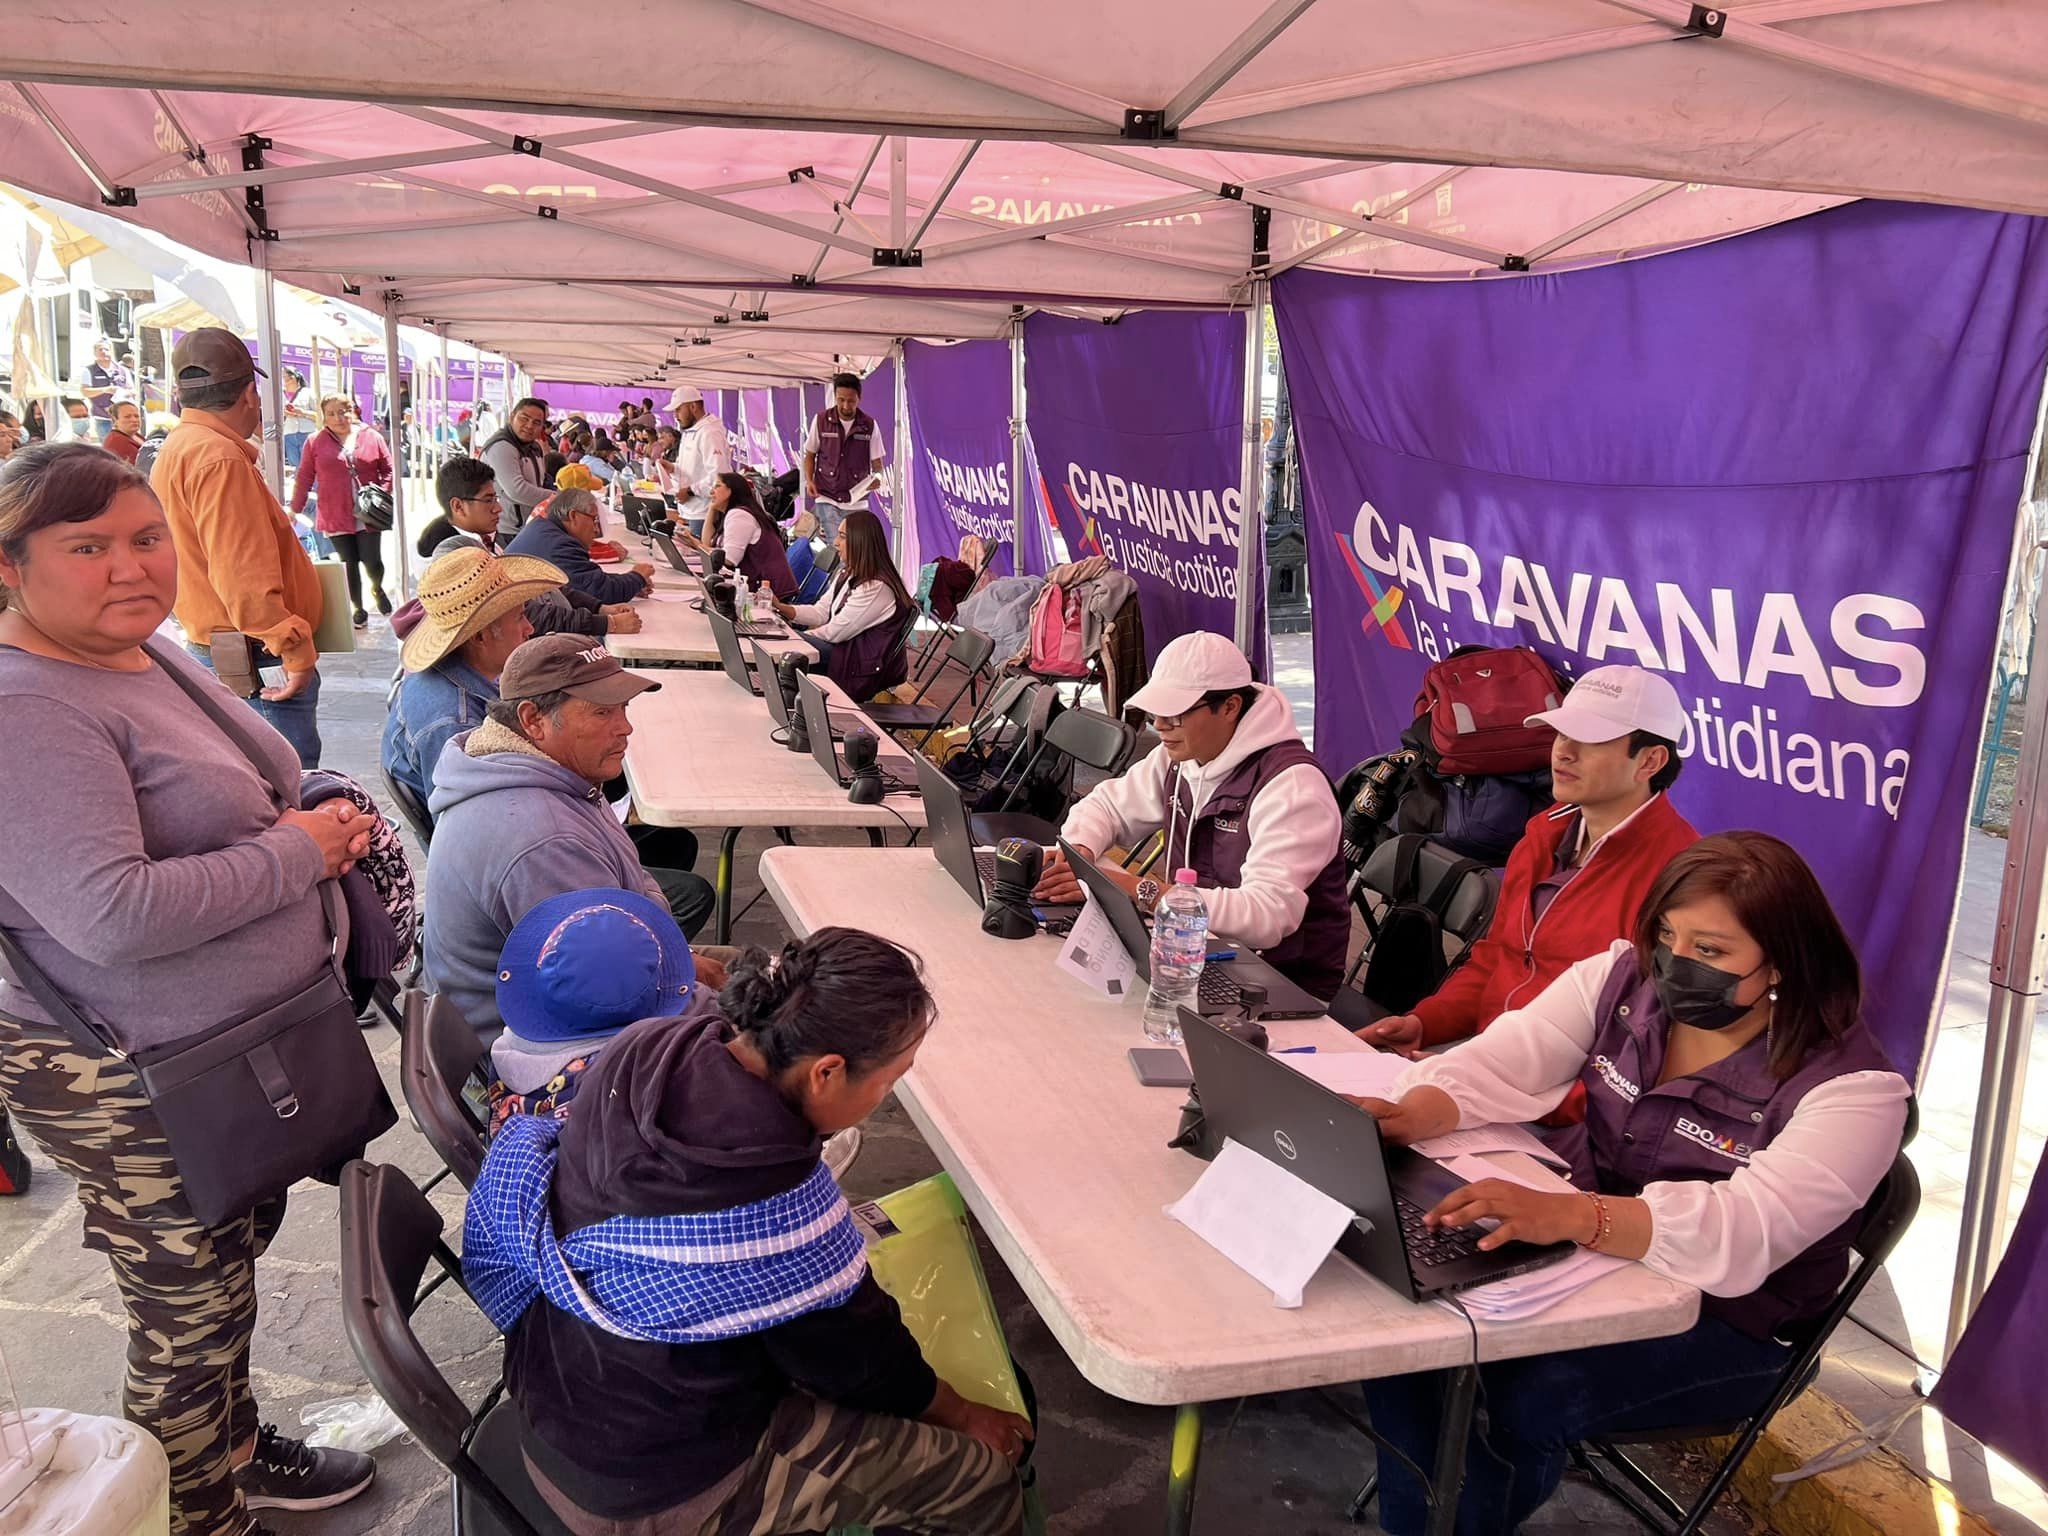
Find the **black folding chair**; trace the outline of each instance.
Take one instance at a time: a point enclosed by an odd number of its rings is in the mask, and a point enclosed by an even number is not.
[[[426,806],[408,785],[396,779],[388,770],[383,770],[382,777],[387,793],[424,849],[431,843],[432,821]]]
[[[401,1086],[404,1099],[422,1133],[444,1164],[444,1172],[428,1183],[430,1189],[451,1171],[466,1189],[474,1185],[486,1152],[485,1125],[465,1096],[473,1083],[482,1084],[485,1049],[479,1036],[450,1000],[412,989],[402,998],[401,1053]]]
[[[920,748],[938,728],[950,722],[953,711],[980,679],[993,654],[993,640],[973,629],[960,629],[953,638],[945,661],[920,688],[918,699],[904,704],[868,706],[867,713],[887,729],[925,729],[918,744]],[[955,663],[962,669],[960,685],[944,704],[935,707],[924,702],[943,678],[948,667]]]
[[[1438,912],[1447,949],[1445,960],[1454,967],[1488,927],[1499,897],[1498,873],[1420,834],[1407,834],[1378,843],[1349,881],[1349,894],[1367,929],[1367,939],[1347,972],[1345,985],[1331,1002],[1331,1016],[1354,1030],[1405,1010],[1366,996],[1357,984],[1380,942],[1384,909],[1410,892],[1421,895]]]
[[[567,1530],[533,1488],[524,1466],[515,1408],[503,1399],[501,1381],[472,1413],[421,1343],[412,1325],[416,1307],[447,1277],[460,1281],[459,1261],[442,1241],[443,1218],[400,1170],[356,1160],[343,1171],[339,1192],[343,1329],[367,1379],[417,1441],[451,1474],[454,1536],[568,1536]],[[442,1276],[421,1287],[430,1262],[441,1268]]]
[[[989,846],[1009,837],[1021,837],[1049,846],[1058,834],[1056,824],[1033,815],[1008,809],[1047,753],[1057,753],[1067,759],[1069,772],[1074,764],[1084,764],[1105,773],[1115,773],[1128,763],[1137,733],[1125,723],[1089,709],[1069,708],[1053,718],[996,812],[975,814],[970,820],[975,843]]]
[[[1777,1412],[1808,1387],[1817,1376],[1827,1341],[1881,1268],[1916,1213],[1920,1196],[1918,1176],[1902,1147],[1891,1168],[1861,1212],[1852,1246],[1858,1260],[1827,1312],[1802,1329],[1793,1354],[1780,1373],[1769,1397],[1754,1414],[1730,1423],[1681,1425],[1634,1430],[1574,1445],[1569,1452],[1575,1465],[1657,1536],[1695,1536]],[[1690,1506],[1683,1506],[1620,1447],[1732,1437],[1734,1441]],[[1377,1490],[1377,1473],[1370,1475],[1348,1509],[1349,1518],[1358,1521]],[[1917,1127],[1917,1104],[1911,1104],[1904,1139],[1909,1144]]]

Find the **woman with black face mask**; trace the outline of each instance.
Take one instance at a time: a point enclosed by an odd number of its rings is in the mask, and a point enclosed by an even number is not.
[[[1704,837],[1667,863],[1640,911],[1634,937],[1574,965],[1527,1006],[1501,1015],[1484,1034],[1408,1070],[1397,1102],[1363,1100],[1388,1140],[1407,1145],[1465,1125],[1536,1120],[1581,1082],[1587,1094],[1586,1122],[1563,1133],[1576,1193],[1547,1193],[1497,1179],[1464,1186],[1428,1215],[1434,1227],[1499,1222],[1479,1244],[1564,1241],[1632,1260],[1704,1291],[1699,1323],[1677,1336],[1488,1364],[1480,1370],[1487,1422],[1474,1430],[1456,1525],[1459,1536],[1507,1536],[1557,1489],[1569,1445],[1590,1436],[1732,1420],[1759,1409],[1792,1351],[1784,1342],[1828,1306],[1848,1272],[1850,1227],[1900,1150],[1910,1089],[1859,1022],[1860,982],[1856,957],[1814,874],[1790,846],[1761,832],[1742,831]],[[1365,1384],[1374,1428],[1421,1465],[1433,1465],[1444,1377],[1428,1372]],[[1394,1536],[1423,1530],[1423,1486],[1393,1457],[1381,1458],[1381,1526]]]

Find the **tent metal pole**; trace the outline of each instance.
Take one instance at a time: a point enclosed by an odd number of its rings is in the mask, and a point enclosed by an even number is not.
[[[440,342],[439,361],[439,375],[437,384],[438,412],[434,427],[433,441],[437,444],[441,441],[440,435],[444,430],[452,427],[453,413],[451,406],[451,395],[449,339],[447,328],[445,324],[437,327]]]
[[[914,477],[908,468],[911,454],[907,392],[906,348],[899,337],[891,345],[891,356],[895,366],[894,439],[886,459],[895,482],[891,499],[896,547],[906,559],[916,553],[910,547],[910,529],[915,527],[910,502]],[[917,566],[913,564],[906,568],[914,584]]]
[[[1246,313],[1245,372],[1241,474],[1241,508],[1237,573],[1235,641],[1245,655],[1257,658],[1255,625],[1259,607],[1255,587],[1258,571],[1260,546],[1263,542],[1261,448],[1260,429],[1263,404],[1263,345],[1266,309],[1269,301],[1269,281],[1261,275],[1251,283],[1251,303]]]
[[[383,330],[386,361],[385,420],[384,429],[394,468],[392,479],[393,524],[402,599],[412,597],[414,586],[404,553],[410,546],[407,521],[408,462],[401,430],[400,388],[402,373],[396,292],[386,289],[382,295]]]
[[[2033,1028],[2048,963],[2048,582],[2042,582],[2036,592],[2027,692],[1992,955],[1983,1065],[1962,1212],[1958,1255],[1944,1356],[1952,1354],[1994,1272],[2005,1239]],[[2048,387],[2044,390],[2024,483],[2028,493],[2036,486],[2048,423]],[[2046,545],[2025,550],[2021,558],[2040,558]]]
[[[1009,426],[1011,441],[1010,476],[1012,511],[1012,569],[1021,574],[1028,568],[1024,553],[1024,541],[1035,513],[1033,496],[1025,481],[1026,396],[1025,391],[1025,321],[1022,313],[1014,314],[1010,323],[1011,403]]]
[[[256,283],[258,360],[265,376],[261,383],[263,415],[261,430],[261,458],[265,480],[282,504],[283,497],[283,464],[282,441],[283,408],[279,337],[277,333],[275,281],[265,264]],[[260,260],[268,255],[258,246],[255,252]]]

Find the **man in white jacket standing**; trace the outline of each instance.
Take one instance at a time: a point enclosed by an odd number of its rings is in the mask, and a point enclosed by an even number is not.
[[[699,532],[710,511],[710,495],[718,475],[734,472],[728,432],[723,422],[707,411],[701,391],[685,384],[674,391],[669,404],[681,436],[675,463],[679,519],[689,522]]]
[[[1128,703],[1151,714],[1162,745],[1120,777],[1103,783],[1070,810],[1061,831],[1068,842],[1092,857],[1113,846],[1133,847],[1160,828],[1167,834],[1160,870],[1194,869],[1213,933],[1246,945],[1305,990],[1327,999],[1341,986],[1350,926],[1340,845],[1341,816],[1329,780],[1296,730],[1289,701],[1275,688],[1254,684],[1249,660],[1222,634],[1198,632],[1178,637],[1161,651],[1148,682]],[[1034,896],[1047,904],[1082,900],[1077,879],[1058,851],[1052,852]],[[1102,868],[1149,912],[1163,888],[1161,879],[1138,877],[1111,864]]]

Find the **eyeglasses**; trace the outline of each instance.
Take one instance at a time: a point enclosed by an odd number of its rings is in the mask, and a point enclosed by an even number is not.
[[[465,501],[473,505],[496,507],[501,505],[501,499],[496,489],[492,487],[485,492],[476,496],[456,498],[452,499]]]
[[[1155,728],[1167,730],[1176,729],[1197,710],[1213,710],[1216,706],[1205,699],[1178,714],[1162,714],[1154,712],[1150,715]]]

